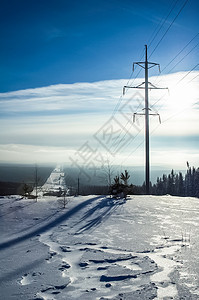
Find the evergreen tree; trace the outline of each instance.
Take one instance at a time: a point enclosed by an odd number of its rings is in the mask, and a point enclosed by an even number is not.
[[[172,168],[171,174],[168,175],[167,188],[167,193],[171,195],[175,195],[175,175],[173,170]]]
[[[166,195],[167,193],[167,184],[168,180],[167,179],[167,175],[163,174],[163,180],[162,178],[163,184],[163,186],[162,195]]]
[[[120,178],[124,183],[124,185],[126,185],[127,187],[128,183],[128,178],[129,180],[130,176],[127,170],[125,170],[125,173],[121,173]]]
[[[156,190],[157,195],[162,195],[163,190],[163,186],[162,179],[158,177],[157,179]]]
[[[198,197],[199,199],[199,169],[198,167],[195,173],[194,183],[195,193],[195,197]]]
[[[184,181],[183,176],[181,172],[179,172],[179,176],[178,187],[178,194],[177,195],[181,196],[185,196],[185,194]]]
[[[126,198],[129,191],[132,192],[132,185],[131,188],[128,184],[128,180],[130,177],[130,176],[127,170],[124,170],[126,171],[119,176],[116,176],[114,179],[114,183],[111,187],[110,191],[113,196],[118,197],[122,197]],[[121,180],[123,182],[120,182],[120,178]]]
[[[162,178],[157,177],[157,182],[153,187],[153,194],[160,195],[167,195],[165,194],[184,196],[185,194],[184,181],[183,176],[181,172],[178,173],[180,174],[175,174],[173,169],[170,174],[168,176],[164,174],[163,174]]]
[[[195,179],[196,174],[196,170],[193,166],[192,170],[191,179],[191,196],[194,197],[195,197],[196,192]]]
[[[190,167],[189,163],[187,161],[187,166],[188,168],[185,176],[183,177],[182,171],[181,173],[180,171],[177,175],[172,168],[171,172],[168,176],[164,174],[163,174],[162,178],[160,177],[157,178],[157,182],[151,187],[152,193],[152,194],[159,195],[163,195],[167,194],[179,196],[183,196],[198,197],[199,199],[199,168],[196,169],[195,167]],[[139,193],[143,193],[144,192],[140,192],[145,189],[145,182],[142,187],[140,187]],[[134,190],[138,191],[137,187],[135,187]]]
[[[191,189],[192,191],[191,182],[191,169],[189,166],[189,170],[188,168],[185,178],[185,195],[187,196],[191,196]]]

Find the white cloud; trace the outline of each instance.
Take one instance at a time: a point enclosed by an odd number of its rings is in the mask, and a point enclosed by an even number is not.
[[[143,145],[139,146],[141,133],[143,135],[144,120],[143,116],[137,116],[136,123],[132,124],[133,112],[143,113],[144,101],[143,91],[128,89],[125,96],[119,100],[124,86],[128,80],[110,80],[91,83],[84,83],[64,84],[0,94],[0,112],[1,116],[0,123],[1,128],[0,137],[1,145],[0,149],[2,161],[26,161],[30,160],[39,161],[60,161],[68,156],[68,152],[73,153],[88,140],[96,145],[94,134],[109,120],[116,106],[115,117],[132,135],[132,142],[118,153],[115,163],[121,163],[133,149],[137,149],[131,158],[137,164],[143,164],[143,151],[139,151]],[[154,90],[149,93],[149,99],[152,109],[161,113],[162,125],[158,124],[158,117],[150,117],[151,136],[156,137],[156,143],[161,146],[161,140],[166,140],[172,136],[182,136],[186,137],[199,135],[199,125],[198,110],[196,104],[199,99],[199,71],[190,74],[180,81],[187,73],[180,73],[150,78],[151,82],[159,86],[169,87],[170,93],[162,90]],[[164,158],[160,159],[162,151],[158,152],[155,162],[161,164]],[[133,86],[145,81],[141,78],[134,81]],[[184,149],[180,148],[181,154]]]
[[[4,158],[2,161],[13,163],[37,163],[42,162],[47,163],[51,162],[56,163],[62,162],[61,163],[68,161],[68,157],[74,155],[74,151],[67,150],[66,148],[62,147],[48,147],[36,146],[28,145],[12,144],[8,144],[6,145],[0,145],[0,155],[1,159]]]
[[[1,109],[7,113],[18,112],[27,112],[50,111],[54,111],[55,115],[57,110],[65,110],[66,115],[69,110],[73,110],[75,114],[75,112],[83,111],[83,112],[92,110],[96,111],[104,109],[104,105],[106,105],[106,109],[110,110],[114,107],[112,107],[117,100],[121,92],[123,86],[125,82],[124,80],[119,80],[115,81],[104,81],[92,83],[87,83],[63,84],[40,88],[24,90],[13,92],[0,94],[0,101]]]
[[[157,166],[162,166],[162,168],[168,168],[173,169],[171,168],[178,169],[186,169],[186,162],[189,161],[190,165],[193,166],[198,167],[199,165],[199,154],[197,150],[198,149],[188,149],[184,148],[183,150],[178,148],[173,148],[175,149],[162,149],[156,150],[151,152],[151,163],[154,167]]]

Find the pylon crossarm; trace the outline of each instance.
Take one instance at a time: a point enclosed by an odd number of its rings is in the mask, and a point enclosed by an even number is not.
[[[125,89],[133,88],[133,89],[137,88],[138,89],[144,89],[146,88],[141,86],[146,83],[144,82],[139,85],[135,87],[133,86],[124,86],[123,89],[123,95],[125,95]]]
[[[139,85],[135,87],[138,88],[145,84],[145,82],[143,82]]]
[[[143,62],[140,61],[133,63],[133,72],[135,65],[137,65],[144,69],[145,69],[145,82],[139,85],[134,87],[132,86],[125,86],[123,89],[123,93],[125,93],[125,88],[144,89],[145,89],[145,108],[143,109],[143,113],[134,113],[133,115],[133,119],[135,122],[135,117],[136,115],[145,116],[145,178],[146,190],[146,194],[150,194],[150,162],[149,158],[150,158],[149,136],[150,130],[149,125],[149,117],[150,115],[155,116],[159,116],[159,120],[161,124],[161,120],[159,114],[155,113],[153,113],[149,107],[149,103],[148,94],[149,89],[166,89],[164,88],[159,88],[152,84],[148,82],[148,70],[153,67],[158,66],[160,72],[160,65],[156,63],[150,62],[148,61],[147,52],[147,45],[145,45],[145,61]]]
[[[136,86],[124,86],[123,89],[123,95],[125,95],[125,89],[131,88],[136,89],[145,89],[145,86],[141,86],[145,84],[145,82],[142,82],[140,85]],[[169,89],[167,88],[161,88],[157,87],[150,82],[147,83],[151,86],[149,88],[150,90],[153,89]]]
[[[160,71],[160,64],[147,61],[149,62],[147,62],[148,66],[148,69],[154,67],[154,66],[158,66]],[[133,64],[133,68],[134,70],[134,65],[138,65],[143,68],[145,68],[145,65],[146,61],[142,62],[134,62]]]
[[[148,62],[148,69],[153,68],[153,67],[158,66],[159,70],[159,72],[161,72],[160,69],[160,64],[156,63]],[[142,68],[145,69],[145,62],[135,62],[134,64],[133,62],[133,73],[135,68],[134,66],[136,65],[138,65]]]
[[[149,89],[169,89],[167,87],[165,88],[157,87],[153,84],[150,82],[147,83],[150,85]]]
[[[168,90],[167,86],[166,88],[157,87],[153,87],[153,88],[150,89],[162,89],[160,90],[167,89]]]
[[[134,115],[145,115],[145,113],[134,113]]]
[[[145,89],[145,87],[141,86],[135,86],[137,87],[133,87],[131,88],[140,89]]]
[[[161,125],[161,118],[159,113],[149,113],[149,115],[156,116],[160,117],[159,118],[159,122]]]
[[[157,113],[149,113],[149,115],[155,116],[159,116],[159,114]]]
[[[149,85],[156,89],[158,88],[153,84],[150,82],[148,82]]]
[[[156,66],[158,66],[160,71],[160,67],[161,66],[157,63],[148,62],[148,69],[152,68]],[[149,65],[150,65],[150,66],[149,67]]]
[[[137,86],[133,87],[135,86],[124,86],[124,88],[142,88],[140,87],[146,83],[144,82],[143,82]]]
[[[124,86],[123,90],[126,89],[130,88],[137,89],[145,89],[144,85],[143,87],[141,86],[142,84],[138,86]]]
[[[144,64],[146,63],[144,62],[137,62],[133,63],[133,71],[133,73],[135,68],[134,67],[136,65],[138,65],[144,69],[145,68]],[[143,65],[142,66],[142,64],[143,64]]]
[[[123,95],[125,95],[125,90],[129,88],[134,88],[130,86],[124,86],[123,89]]]
[[[142,116],[146,114],[142,113],[134,113],[133,116],[133,123],[135,123],[135,119],[136,115],[142,115]]]

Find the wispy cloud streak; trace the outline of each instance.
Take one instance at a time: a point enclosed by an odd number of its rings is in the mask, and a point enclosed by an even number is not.
[[[122,92],[122,88],[126,84],[126,80],[121,79],[88,83],[62,84],[40,88],[30,89],[0,94],[0,124],[1,128],[0,137],[0,146],[1,158],[3,161],[14,160],[18,161],[21,153],[27,153],[22,159],[28,158],[28,153],[31,153],[33,159],[44,159],[43,153],[45,152],[45,160],[55,161],[56,152],[60,160],[64,158],[60,153],[74,151],[94,135],[97,131],[111,116]],[[185,142],[187,137],[199,135],[199,123],[198,112],[199,90],[199,72],[195,71],[190,74],[186,80],[180,81],[186,73],[179,73],[150,78],[151,83],[155,82],[158,86],[167,86],[169,89],[169,93],[162,91],[150,91],[150,107],[161,114],[162,124],[158,126],[158,120],[151,117],[151,135],[156,137],[161,148],[161,140],[173,136],[184,136]],[[144,107],[143,95],[140,91],[141,98],[135,94],[137,90],[129,89],[126,94],[122,99],[116,111],[116,117],[120,119],[120,112],[121,108],[126,102],[130,101],[132,107],[131,116],[132,121],[132,112],[141,112]],[[135,86],[144,81],[142,77],[134,81],[133,84]],[[125,156],[133,147],[133,141],[125,152]],[[122,124],[130,130],[131,126],[122,120]],[[139,122],[144,125],[143,117],[139,117]],[[121,159],[123,154],[119,153]],[[140,135],[144,134],[141,130]]]

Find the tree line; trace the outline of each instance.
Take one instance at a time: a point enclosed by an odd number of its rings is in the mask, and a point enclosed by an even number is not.
[[[167,195],[178,196],[185,197],[183,196],[198,197],[199,199],[199,168],[192,167],[191,168],[187,162],[187,171],[185,175],[181,172],[176,172],[172,169],[169,175],[164,174],[160,177],[157,178],[157,182],[154,184],[150,184],[150,194],[155,195]],[[98,186],[92,185],[81,185],[80,190],[80,195],[99,194],[108,194],[114,197],[122,197],[126,198],[128,194],[129,195],[144,195],[146,192],[145,182],[141,186],[128,183],[130,176],[127,170],[120,174],[112,178],[113,174],[109,171],[106,175],[107,179],[107,185],[102,185]],[[74,193],[76,195],[76,188]]]
[[[169,175],[165,175],[165,174],[161,177],[157,177],[157,183],[152,186],[151,187],[151,193],[155,195],[164,195],[169,194],[175,196],[183,196],[198,197],[199,199],[199,168],[196,169],[195,167],[190,167],[188,163],[187,164],[187,171],[185,175],[183,176],[182,172],[176,173],[175,173],[173,169]]]

